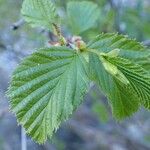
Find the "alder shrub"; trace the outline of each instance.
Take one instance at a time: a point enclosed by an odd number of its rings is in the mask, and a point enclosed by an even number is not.
[[[93,82],[98,85],[107,97],[114,117],[119,120],[131,115],[143,106],[148,109],[150,109],[150,70],[148,66],[146,70],[144,65],[149,62],[150,54],[146,47],[134,40],[130,39],[126,36],[115,33],[102,33],[89,42],[85,42],[79,37],[69,42],[62,34],[60,28],[64,21],[67,22],[68,28],[73,35],[78,35],[88,29],[92,28],[96,23],[99,16],[99,9],[96,3],[88,1],[72,1],[67,3],[66,14],[67,14],[65,18],[58,16],[57,6],[49,0],[24,0],[21,12],[25,21],[33,27],[43,27],[46,29],[51,31],[57,37],[58,42],[52,46],[38,49],[32,54],[23,60],[13,73],[10,86],[7,94],[10,99],[10,108],[16,116],[18,121],[25,129],[27,134],[31,136],[35,141],[41,144],[46,141],[47,137],[51,137],[53,133],[57,130],[61,123],[67,119],[78,107],[82,102],[85,95],[88,91],[90,82]]]

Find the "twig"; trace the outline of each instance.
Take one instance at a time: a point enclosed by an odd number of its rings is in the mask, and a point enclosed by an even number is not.
[[[57,24],[53,23],[52,24],[54,28],[54,35],[55,33],[58,38],[59,42],[61,46],[66,45],[66,41],[64,37],[62,36],[61,29]]]
[[[25,22],[23,19],[21,19],[15,23],[11,26],[12,30],[16,30],[20,28]]]
[[[23,127],[21,127],[21,150],[27,150],[27,144],[26,139],[26,135],[25,131]]]

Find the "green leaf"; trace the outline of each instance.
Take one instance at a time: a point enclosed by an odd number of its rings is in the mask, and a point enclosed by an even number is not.
[[[21,11],[24,18],[26,22],[27,22],[33,27],[43,27],[49,29],[53,28],[52,27],[52,23],[58,23],[59,18],[54,5],[50,0],[24,0],[22,7],[22,9]]]
[[[93,49],[96,49],[104,52],[108,52],[113,50],[114,49],[120,49],[120,51],[127,51],[125,50],[131,51],[135,51],[133,52],[139,51],[137,52],[141,51],[145,51],[144,50],[145,47],[140,43],[123,35],[119,35],[115,33],[103,33],[99,35],[95,38],[95,39],[90,42],[89,42],[88,46]]]
[[[99,57],[95,54],[91,53],[90,56],[90,66],[91,78],[98,84],[109,100],[109,102],[112,108],[113,115],[119,120],[131,115],[137,111],[139,107],[139,101],[136,99],[138,99],[137,94],[136,94],[131,86],[127,84],[123,84],[116,78],[112,75],[107,72],[104,67],[102,62],[100,61]]]
[[[98,56],[92,55],[90,61],[92,73],[92,77],[98,82],[100,86],[109,99],[112,106],[113,112],[116,118],[120,119],[126,116],[128,116],[135,112],[139,108],[139,103],[145,106],[146,108],[150,108],[150,81],[149,70],[145,70],[140,66],[141,60],[145,59],[145,63],[149,63],[149,55],[145,49],[145,47],[141,44],[122,35],[114,34],[101,34],[91,42],[88,45],[88,49],[95,51]],[[94,63],[91,61],[95,59]],[[122,56],[123,58],[118,58]],[[133,63],[136,62],[137,64]],[[97,54],[100,53],[100,55]]]
[[[25,59],[14,72],[8,94],[11,100],[10,101],[11,109],[16,115],[19,123],[25,128],[27,133],[35,140],[39,143],[43,143],[47,140],[47,136],[51,137],[54,131],[56,131],[62,121],[65,121],[80,104],[81,103],[89,85],[88,74],[88,66],[86,61],[80,52],[78,53],[71,49],[64,47],[52,47],[50,48],[45,48],[41,49],[34,53],[30,56]]]
[[[67,14],[68,18],[67,18],[69,22],[69,27],[70,25],[71,31],[75,34],[80,34],[85,31],[96,26],[96,23],[99,18],[99,14],[100,12],[98,7],[97,4],[93,3],[94,2],[82,1],[83,2],[75,1],[71,1],[73,2],[69,2],[67,6]]]
[[[116,66],[126,77],[130,83],[132,87],[137,94],[138,96],[139,101],[140,99],[142,106],[143,104],[146,108],[150,109],[150,75],[139,65],[133,63],[128,60],[121,58],[118,57],[114,58],[110,57],[106,57],[107,61],[108,61],[112,64]]]
[[[88,48],[93,49],[99,50],[101,52],[109,52],[115,49],[119,49],[120,51],[118,56],[128,59],[141,65],[145,68],[147,69],[147,67],[150,73],[149,65],[150,67],[149,61],[150,63],[150,50],[147,50],[143,45],[143,44],[138,42],[123,35],[119,35],[115,33],[105,33],[107,34],[101,33],[103,34],[98,35],[95,39],[90,42],[89,41]]]

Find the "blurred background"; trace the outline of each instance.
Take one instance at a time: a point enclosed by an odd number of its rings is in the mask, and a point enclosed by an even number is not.
[[[39,145],[33,142],[30,137],[26,137],[27,146],[27,150],[150,150],[150,112],[144,109],[139,110],[136,114],[131,117],[119,122],[112,118],[111,110],[106,100],[106,98],[96,86],[94,86],[85,97],[85,101],[67,122],[63,123],[60,128],[50,141],[50,138],[45,145]],[[17,64],[26,56],[33,52],[37,48],[48,45],[48,42],[51,38],[51,34],[40,28],[36,29],[30,28],[30,26],[24,23],[21,17],[20,12],[22,0],[0,0],[0,150],[21,150],[21,142],[24,140],[23,133],[20,126],[18,126],[15,118],[9,111],[8,100],[5,95],[9,83],[10,77]],[[96,3],[98,3],[100,14],[97,24],[92,28],[83,32],[80,34],[86,42],[87,41],[102,32],[117,32],[128,35],[132,38],[135,38],[139,41],[143,42],[146,46],[150,46],[150,0],[91,0]],[[66,5],[69,0],[54,0],[56,3],[62,16],[66,17]],[[68,37],[73,35],[67,27],[68,22],[66,20],[62,30]]]

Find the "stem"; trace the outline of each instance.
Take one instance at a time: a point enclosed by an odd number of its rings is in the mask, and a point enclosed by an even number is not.
[[[66,41],[64,37],[62,36],[60,27],[56,24],[54,23],[52,23],[53,27],[54,27],[54,31],[59,40],[59,41],[62,46],[65,45],[66,45]]]
[[[61,35],[61,30],[59,26],[58,28],[58,25],[54,23],[52,23],[53,26],[55,31],[54,31],[56,35],[56,36],[60,37]]]
[[[20,20],[16,22],[11,26],[12,30],[16,30],[20,28],[21,26],[25,24],[25,21],[22,19],[20,19]]]
[[[21,127],[21,150],[27,150],[27,144],[26,139],[26,135],[25,131],[23,127]]]

